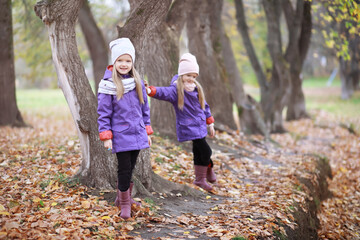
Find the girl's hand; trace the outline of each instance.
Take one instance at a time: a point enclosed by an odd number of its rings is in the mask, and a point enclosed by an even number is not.
[[[149,87],[148,82],[147,80],[143,80],[144,82],[145,87],[148,88]]]
[[[209,125],[210,137],[214,137],[215,135],[215,133],[214,124],[211,124]]]
[[[148,136],[148,141],[150,147],[152,145],[152,141],[150,136]]]
[[[113,140],[109,139],[104,141],[104,145],[107,150],[112,150],[112,141]]]

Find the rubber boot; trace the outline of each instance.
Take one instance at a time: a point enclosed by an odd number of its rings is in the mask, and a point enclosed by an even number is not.
[[[136,206],[141,206],[141,203],[136,201],[131,197],[132,195],[132,189],[134,184],[132,181],[130,184],[130,189],[129,187],[130,191],[130,201],[131,205],[134,204],[138,205]]]
[[[120,207],[120,194],[121,192],[118,188],[117,191],[116,198],[114,204],[116,207]]]
[[[119,191],[120,193],[119,201],[120,203],[121,210],[120,217],[124,219],[127,219],[131,217],[131,213],[130,196],[130,189],[126,190],[128,191],[123,192]]]
[[[206,177],[208,168],[207,166],[195,165],[194,164],[195,174],[195,179],[194,184],[208,191],[212,190],[212,188],[206,181]]]
[[[214,172],[212,167],[209,165],[207,169],[207,173],[206,176],[207,180],[211,183],[215,183],[217,179],[216,180],[216,176]]]

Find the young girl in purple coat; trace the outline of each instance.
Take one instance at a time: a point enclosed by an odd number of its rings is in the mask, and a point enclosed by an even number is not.
[[[214,119],[211,115],[209,106],[206,102],[202,86],[195,80],[199,74],[199,67],[196,60],[196,57],[189,53],[182,54],[179,64],[178,74],[173,77],[170,87],[157,87],[151,86],[147,88],[147,92],[150,97],[171,102],[173,104],[176,114],[176,126],[178,141],[180,142],[192,140],[193,144],[195,179],[194,184],[208,191],[212,190],[212,186],[207,183],[207,181],[213,183],[217,180],[213,170],[213,163],[211,159],[212,151],[206,141],[207,131],[207,125],[209,125],[210,135],[212,138],[215,134],[214,125]]]
[[[134,67],[135,57],[135,50],[133,45],[128,38],[120,38],[113,41],[109,44],[111,51],[111,57],[113,65],[108,66],[104,76],[99,84],[98,95],[98,115],[99,135],[106,148],[116,154],[118,162],[118,183],[117,196],[114,204],[121,207],[121,212],[120,216],[125,219],[130,218],[131,214],[131,204],[136,203],[131,197],[131,193],[133,185],[131,181],[132,174],[140,149],[148,148],[151,144],[151,140],[150,136],[153,132],[150,123],[150,112],[144,84],[140,79],[138,74]]]

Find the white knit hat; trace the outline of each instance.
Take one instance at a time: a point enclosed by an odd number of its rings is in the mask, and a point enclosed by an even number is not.
[[[179,76],[182,75],[190,73],[195,73],[199,74],[199,66],[198,64],[195,56],[189,53],[186,53],[182,55],[179,62],[178,73]]]
[[[111,41],[109,45],[111,52],[111,56],[112,64],[114,64],[118,57],[124,54],[129,54],[132,58],[134,64],[135,62],[135,49],[132,43],[129,38],[118,38],[118,39]]]

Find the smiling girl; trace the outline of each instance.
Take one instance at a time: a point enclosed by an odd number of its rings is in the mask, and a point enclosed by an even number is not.
[[[150,136],[153,132],[150,123],[150,112],[145,87],[134,67],[135,57],[135,50],[133,45],[128,38],[120,38],[110,42],[111,56],[113,65],[108,66],[104,76],[99,84],[98,95],[98,115],[99,135],[106,148],[116,154],[118,162],[118,183],[117,196],[114,204],[121,207],[121,217],[125,219],[130,218],[131,214],[131,204],[136,202],[131,198],[131,194],[133,185],[131,181],[132,173],[136,163],[137,158],[141,149],[148,148],[151,144],[151,140]]]
[[[212,190],[212,186],[207,183],[207,181],[213,183],[217,180],[213,170],[213,163],[211,159],[212,151],[205,138],[207,135],[207,125],[209,126],[210,136],[214,137],[215,133],[214,126],[214,119],[211,115],[210,108],[206,102],[203,90],[200,84],[196,79],[199,74],[199,66],[194,55],[187,53],[182,55],[179,63],[178,74],[173,77],[170,87],[157,87],[151,86],[146,89],[149,96],[157,99],[172,102],[176,115],[176,129],[179,142],[188,141],[193,141],[193,147],[195,178],[194,184],[208,191]]]

